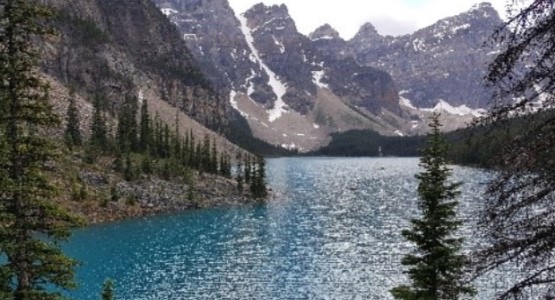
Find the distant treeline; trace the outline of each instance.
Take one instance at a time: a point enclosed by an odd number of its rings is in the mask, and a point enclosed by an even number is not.
[[[450,145],[449,158],[454,163],[487,167],[496,167],[495,155],[515,137],[522,133],[528,128],[533,128],[534,124],[555,116],[555,110],[549,111],[487,124],[477,125],[447,133],[446,138]],[[423,149],[425,145],[425,136],[399,137],[383,136],[371,130],[354,130],[341,133],[332,134],[332,142],[327,146],[317,151],[308,154],[310,155],[359,157],[364,156],[374,157],[383,156],[396,156],[401,157],[420,156],[419,149]]]
[[[332,142],[327,146],[315,152],[310,153],[310,155],[337,156],[347,156],[351,157],[364,156],[376,157],[381,155],[386,156],[419,156],[419,150],[423,147],[425,140],[424,136],[403,137],[397,136],[398,137],[383,136],[371,130],[352,130],[342,133],[336,133],[332,134]]]

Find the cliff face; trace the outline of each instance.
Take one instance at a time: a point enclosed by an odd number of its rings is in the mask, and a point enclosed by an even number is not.
[[[209,128],[219,128],[225,125],[229,105],[211,89],[201,73],[180,34],[159,10],[149,0],[83,0],[77,1],[47,0],[48,4],[52,5],[56,13],[53,25],[57,32],[55,36],[49,37],[44,44],[45,59],[42,66],[45,73],[65,84],[76,87],[78,91],[90,95],[98,94],[106,97],[110,110],[115,111],[125,94],[148,94],[169,103]]]

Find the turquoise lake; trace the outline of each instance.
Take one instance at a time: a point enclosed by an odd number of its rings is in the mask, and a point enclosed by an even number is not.
[[[411,245],[405,242],[400,233],[417,213],[417,182],[414,176],[419,170],[417,158],[269,158],[267,165],[268,183],[275,196],[266,203],[235,207],[208,209],[93,226],[75,231],[71,241],[63,248],[68,254],[82,262],[76,273],[80,288],[69,295],[75,299],[98,299],[104,278],[112,278],[116,285],[117,300],[164,299],[390,299],[388,290],[405,280],[399,261],[403,254],[410,250]],[[483,202],[482,194],[489,175],[478,169],[454,167],[454,179],[465,183],[461,188],[460,215],[466,224],[460,231],[467,239],[467,248],[471,249],[478,243],[474,236],[474,223]],[[502,286],[502,280],[492,278],[477,283],[480,289],[479,298],[486,299],[491,291]]]

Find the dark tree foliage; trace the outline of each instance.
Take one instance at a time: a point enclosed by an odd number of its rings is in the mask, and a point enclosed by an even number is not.
[[[103,284],[103,288],[102,292],[101,297],[102,300],[111,300],[115,299],[113,294],[114,290],[114,285],[112,280],[108,279],[106,280],[105,280]]]
[[[256,163],[257,167],[252,170],[253,172],[251,176],[251,183],[250,188],[252,197],[259,199],[268,197],[268,192],[266,187],[265,176],[265,159],[261,156],[257,156]]]
[[[237,170],[236,174],[237,185],[237,189],[240,194],[242,194],[244,189],[244,180],[242,160],[242,155],[240,154],[238,154],[236,158],[237,160]]]
[[[79,112],[76,106],[75,97],[75,91],[71,88],[70,93],[69,103],[66,116],[66,128],[64,134],[64,140],[66,144],[70,149],[74,146],[82,146],[82,135],[80,129],[80,121]]]
[[[0,298],[17,300],[30,299],[52,300],[64,298],[55,290],[59,288],[66,289],[74,287],[73,278],[73,268],[77,262],[66,257],[58,245],[70,236],[69,228],[78,223],[75,219],[53,202],[57,191],[45,174],[45,167],[53,158],[55,147],[40,130],[58,125],[59,121],[53,112],[48,100],[48,86],[42,82],[36,71],[39,57],[33,43],[37,36],[47,34],[48,30],[42,24],[49,14],[45,7],[34,1],[22,0],[1,0],[0,5],[0,203],[0,281]]]
[[[107,151],[109,147],[108,138],[108,129],[106,125],[106,119],[102,110],[102,100],[99,95],[94,97],[93,104],[93,116],[91,126],[91,136],[89,142],[89,147],[103,151]]]
[[[540,111],[531,117],[526,118],[527,122],[519,134],[507,139],[495,157],[494,163],[500,170],[487,189],[487,202],[480,224],[491,245],[478,252],[476,262],[476,274],[480,275],[501,267],[518,267],[519,278],[513,285],[498,295],[498,299],[527,299],[526,294],[532,291],[539,299],[555,299],[555,121],[553,110],[555,103],[555,0],[534,0],[524,9],[516,9],[516,0],[509,4],[509,8],[514,8],[512,15],[504,27],[495,34],[495,42],[502,41],[505,47],[490,66],[487,81],[496,91],[495,106],[490,117],[483,122],[509,123],[515,116]]]
[[[244,178],[246,183],[250,185],[251,181],[252,175],[251,177],[252,171],[252,167],[251,160],[250,156],[247,155],[245,158],[244,165]]]
[[[131,151],[138,151],[140,147],[139,146],[137,124],[138,101],[136,97],[132,96],[126,96],[123,104],[120,108],[118,119],[118,123],[116,135],[116,142],[119,150],[123,153],[128,153]]]
[[[141,107],[140,124],[139,150],[143,153],[147,153],[151,145],[152,132],[150,116],[149,116],[147,100],[143,100]]]
[[[402,235],[416,246],[414,252],[403,257],[402,264],[409,267],[407,273],[412,285],[402,285],[392,289],[391,293],[396,299],[413,300],[437,300],[441,299],[450,300],[459,299],[462,295],[472,295],[474,290],[463,281],[463,270],[467,260],[466,256],[460,254],[462,241],[456,234],[461,222],[457,217],[456,212],[458,189],[460,183],[449,182],[451,171],[447,166],[446,158],[448,147],[444,137],[440,130],[440,124],[438,120],[438,114],[434,114],[431,125],[432,131],[428,136],[427,145],[423,151],[420,165],[424,170],[415,177],[419,180],[418,192],[419,196],[418,206],[421,212],[421,218],[411,220],[411,228],[403,231]]]

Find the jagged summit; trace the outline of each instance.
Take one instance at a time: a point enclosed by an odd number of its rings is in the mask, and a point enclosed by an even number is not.
[[[360,44],[373,44],[378,43],[382,41],[384,37],[378,33],[378,32],[372,23],[368,22],[364,23],[355,35],[350,41],[353,43]]]
[[[368,23],[363,26],[358,33],[349,43],[359,62],[384,69],[393,75],[400,90],[406,91],[405,97],[418,107],[434,107],[441,98],[455,106],[466,105],[472,108],[485,108],[490,98],[489,92],[480,84],[487,68],[486,66],[497,50],[493,45],[484,47],[495,30],[501,26],[503,22],[491,4],[485,2],[476,5],[468,10],[457,15],[445,18],[427,27],[418,30],[411,34],[395,37],[382,37],[377,33],[372,25]]]
[[[491,9],[495,10],[490,2],[480,2],[482,3],[478,3],[474,5],[473,5],[471,9]]]
[[[326,23],[326,24],[323,25],[319,27],[313,32],[309,34],[309,38],[314,41],[316,40],[327,39],[341,39],[341,38],[338,31],[336,30],[330,25]]]
[[[256,4],[246,11],[245,14],[250,13],[250,14],[257,13],[263,13],[267,15],[276,15],[285,16],[289,17],[289,13],[288,8],[285,4],[277,5],[265,5],[265,4],[261,2]]]
[[[249,26],[254,31],[264,28],[272,28],[280,30],[297,31],[295,23],[290,15],[287,7],[285,4],[268,6],[262,3],[258,3],[246,11],[242,15],[249,20]]]
[[[374,25],[370,22],[367,22],[363,24],[355,36],[358,35],[379,35],[379,34]]]

